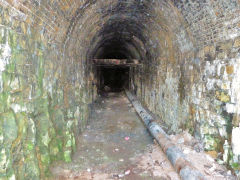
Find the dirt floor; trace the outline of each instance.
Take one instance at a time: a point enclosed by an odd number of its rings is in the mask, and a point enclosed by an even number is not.
[[[55,179],[67,179],[90,180],[111,180],[115,179],[138,180],[179,180],[180,178],[170,163],[165,155],[149,134],[124,94],[119,94],[109,93],[107,97],[101,98],[100,102],[95,105],[88,125],[85,131],[80,135],[77,150],[74,155],[72,163],[64,163],[58,162],[50,169]],[[192,162],[206,177],[206,179],[220,180],[221,179],[236,179],[222,166],[217,164],[212,157],[203,152],[196,152],[196,145],[195,140],[187,133],[185,132],[176,136],[171,136],[172,141],[179,145],[179,146]]]

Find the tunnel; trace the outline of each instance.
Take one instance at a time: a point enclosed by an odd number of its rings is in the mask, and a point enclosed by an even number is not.
[[[167,133],[176,135],[186,131],[203,144],[204,151],[216,159],[220,164],[224,164],[236,177],[240,177],[240,68],[240,0],[211,0],[207,1],[185,0],[32,0],[0,0],[0,143],[0,178],[11,179],[43,179],[51,176],[50,166],[58,161],[72,162],[74,153],[80,146],[79,137],[88,126],[89,118],[92,113],[92,104],[98,102],[101,97],[109,93],[117,93],[122,94],[126,91],[130,92],[156,117],[156,122],[163,123]]]
[[[110,92],[120,92],[124,90],[124,88],[128,88],[129,80],[129,70],[130,70],[129,66],[123,65],[106,64],[99,63],[94,65],[96,69],[97,75],[96,77],[98,84],[97,90],[98,88],[100,94],[106,91]],[[105,41],[100,43],[102,44],[98,46],[96,52],[93,52],[93,59],[102,59],[100,60],[106,59],[113,60],[112,63],[114,60],[124,61],[124,60],[129,62],[132,59],[136,59],[136,55],[133,54],[126,44],[122,38],[118,37],[120,35],[113,35],[112,39]]]
[[[128,88],[129,72],[129,68],[109,67],[102,67],[99,69],[100,73],[101,83],[98,89],[103,90],[101,91],[106,91],[119,92],[124,90],[124,88]]]

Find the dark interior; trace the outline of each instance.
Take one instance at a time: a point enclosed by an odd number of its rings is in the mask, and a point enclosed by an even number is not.
[[[105,43],[102,49],[97,53],[99,53],[98,55],[98,59],[126,59],[128,58],[127,54],[129,54],[126,48],[126,47],[123,46],[125,45],[116,41],[112,41],[109,43]]]
[[[129,74],[129,67],[110,66],[102,66],[97,69],[99,69],[100,81],[100,88],[101,92],[120,92],[125,89],[123,88],[128,88]]]
[[[101,93],[108,92],[120,92],[124,90],[124,88],[128,88],[129,80],[129,67],[125,66],[111,65],[102,65],[97,67],[98,75],[98,89],[99,89]],[[122,42],[118,39],[113,38],[113,39],[107,41],[103,43],[99,49],[97,50],[94,58],[99,59],[129,59],[133,58],[133,56],[127,47],[126,43]]]

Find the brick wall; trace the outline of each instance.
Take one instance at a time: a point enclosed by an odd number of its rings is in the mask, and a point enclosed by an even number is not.
[[[154,12],[155,23],[151,29],[153,36],[149,36],[158,44],[158,52],[152,52],[154,58],[145,62],[143,68],[133,70],[132,87],[139,97],[169,128],[171,133],[177,133],[182,130],[186,129],[189,131],[204,143],[205,150],[212,154],[218,154],[218,161],[222,163],[228,164],[239,173],[239,164],[240,152],[238,139],[240,138],[239,121],[239,88],[240,90],[239,75],[240,52],[239,45],[239,25],[240,21],[239,16],[239,1],[192,1],[178,1],[168,2],[156,1]],[[152,47],[150,43],[148,46]]]

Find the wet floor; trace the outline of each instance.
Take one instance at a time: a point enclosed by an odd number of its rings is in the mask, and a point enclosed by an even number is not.
[[[127,165],[131,163],[133,157],[145,151],[147,147],[153,143],[152,139],[128,101],[126,97],[121,94],[110,94],[110,96],[102,99],[101,103],[97,106],[92,115],[90,121],[90,123],[86,130],[80,139],[80,145],[77,153],[75,154],[74,159],[83,167],[93,167],[97,169],[103,167],[107,173],[114,172],[118,172],[125,169]],[[79,154],[84,154],[84,156],[79,156]]]
[[[102,180],[112,180],[116,179],[135,180],[180,180],[180,178],[158,145],[156,145],[126,97],[123,93],[115,94],[111,93],[106,97],[100,98],[98,103],[94,105],[89,122],[87,127],[79,137],[77,149],[74,155],[72,163],[64,163],[58,162],[50,169],[53,175],[53,179]],[[232,180],[236,179],[224,166],[220,165],[212,158],[204,152],[196,152],[194,149],[194,139],[187,131],[180,134],[170,136],[171,140],[186,154],[188,159],[207,179]]]
[[[99,103],[94,105],[88,125],[84,132],[80,135],[77,150],[73,157],[73,162],[69,164],[62,164],[53,170],[53,174],[59,178],[64,179],[121,179],[139,180],[144,179],[160,179],[158,178],[154,178],[152,173],[144,168],[138,168],[139,161],[145,152],[149,152],[153,146],[153,140],[137,115],[131,104],[123,93],[113,94],[115,93],[110,93],[107,97],[101,98]],[[146,165],[148,167],[148,161]]]

